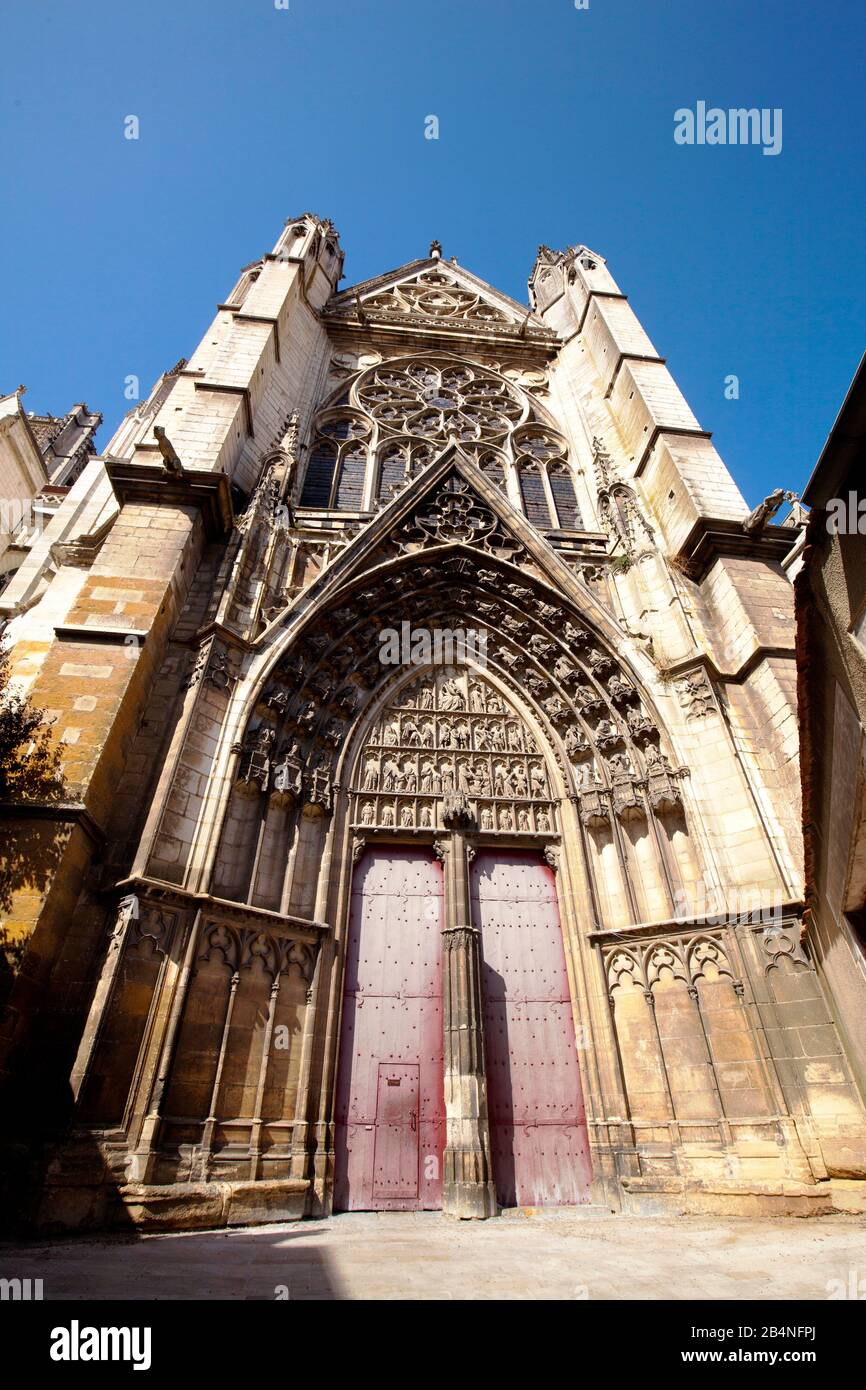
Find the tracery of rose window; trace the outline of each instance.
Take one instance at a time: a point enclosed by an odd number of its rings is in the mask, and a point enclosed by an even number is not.
[[[525,407],[506,383],[480,368],[471,368],[459,364],[440,366],[425,362],[416,362],[404,367],[383,366],[375,370],[370,379],[358,388],[358,404],[379,423],[380,431],[413,435],[444,444],[453,437],[462,442],[503,440],[525,414]]]

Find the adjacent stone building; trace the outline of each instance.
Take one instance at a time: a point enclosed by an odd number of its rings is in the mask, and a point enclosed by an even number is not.
[[[799,676],[808,937],[809,947],[836,1011],[841,1037],[861,1090],[866,1089],[866,741],[866,496],[866,361],[862,362],[802,499],[811,507],[802,567],[795,582],[800,655]]]
[[[288,222],[273,251],[245,269],[193,355],[173,368],[82,473],[2,597],[20,684],[53,715],[65,748],[66,801],[2,809],[12,868],[4,932],[13,962],[3,1039],[6,1204],[43,1227],[220,1225],[351,1208],[440,1208],[456,1216],[492,1217],[501,1206],[594,1203],[628,1211],[819,1212],[858,1204],[866,1156],[864,1103],[804,938],[793,590],[785,568],[797,530],[772,524],[773,500],[751,513],[600,256],[583,246],[539,252],[522,306],[440,252],[341,290],[342,251],[333,225],[308,214]]]
[[[96,453],[95,434],[103,418],[82,403],[75,405],[64,417],[42,416],[23,410],[22,397],[24,386],[0,399],[0,594],[19,567],[34,541],[57,509],[69,486],[80,474],[89,458]]]

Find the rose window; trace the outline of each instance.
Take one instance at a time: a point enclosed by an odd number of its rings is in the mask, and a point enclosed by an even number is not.
[[[446,444],[451,437],[461,442],[504,440],[510,431],[524,416],[524,407],[510,385],[478,368],[472,369],[458,365],[442,366],[414,362],[401,369],[379,368],[358,391],[358,404],[378,422],[381,431],[413,435]]]

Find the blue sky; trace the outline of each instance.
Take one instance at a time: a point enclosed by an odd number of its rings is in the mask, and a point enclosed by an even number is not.
[[[5,206],[0,233],[5,308],[0,357],[0,389],[27,383],[26,408],[60,413],[79,398],[105,414],[101,445],[127,408],[123,379],[134,372],[146,393],[156,375],[192,350],[241,266],[270,249],[285,219],[309,209],[334,219],[347,254],[345,285],[425,254],[433,236],[470,269],[522,301],[537,245],[585,242],[603,256],[751,503],[778,484],[800,488],[810,472],[863,350],[866,4],[852,0],[591,0],[588,11],[562,0],[291,0],[283,11],[270,0],[91,0],[2,0],[6,68],[1,99]],[[783,108],[783,148],[775,158],[752,146],[678,146],[673,139],[675,110],[703,101],[718,106]],[[139,116],[140,140],[123,139],[124,116]],[[439,141],[424,139],[425,116],[439,117]],[[725,377],[739,377],[740,399],[725,400]]]

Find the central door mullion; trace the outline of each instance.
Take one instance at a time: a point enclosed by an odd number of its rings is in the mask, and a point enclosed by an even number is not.
[[[469,858],[473,852],[467,833],[473,819],[466,799],[458,795],[446,799],[443,821],[449,833],[437,846],[445,866],[445,923],[442,935],[446,1140],[443,1181],[443,1211],[459,1218],[486,1218],[496,1214],[497,1208],[491,1161],[483,1022],[480,931],[472,924],[469,884]]]

